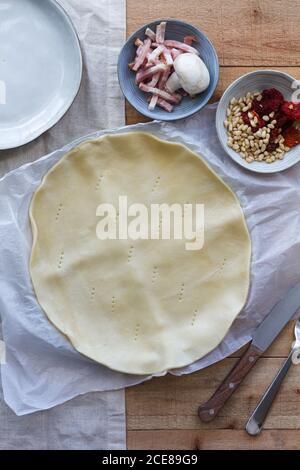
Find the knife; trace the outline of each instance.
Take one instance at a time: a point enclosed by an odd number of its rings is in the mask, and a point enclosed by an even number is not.
[[[276,304],[271,311],[255,331],[252,338],[249,348],[224,380],[210,399],[199,407],[198,412],[199,417],[202,421],[207,422],[212,421],[227,401],[235,391],[262,354],[272,343],[287,323],[290,320],[300,307],[300,282],[299,282],[287,292],[283,299]]]

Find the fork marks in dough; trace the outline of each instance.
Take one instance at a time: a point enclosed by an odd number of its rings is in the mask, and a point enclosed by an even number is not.
[[[96,288],[94,287],[92,287],[90,293],[90,300],[93,301],[95,300]]]
[[[162,177],[158,176],[155,181],[152,188],[152,192],[156,192],[155,191],[157,188],[160,182],[161,178]]]
[[[194,326],[198,316],[198,311],[199,310],[195,309],[193,314],[191,322],[191,326]]]
[[[183,282],[180,287],[179,293],[178,294],[178,298],[179,302],[182,302],[184,297],[185,284]]]
[[[137,341],[139,336],[140,330],[140,325],[138,322],[135,328],[134,341]]]
[[[63,205],[64,204],[60,203],[57,210],[55,220],[58,221],[61,215],[63,209]]]
[[[97,179],[96,185],[95,188],[96,191],[99,190],[100,187],[103,179],[103,175],[100,175]]]
[[[151,281],[153,285],[157,279],[159,275],[158,268],[157,266],[154,266],[152,272],[152,276]]]
[[[64,251],[61,251],[58,263],[58,269],[62,269],[64,258]]]
[[[135,248],[131,245],[128,252],[128,256],[127,260],[129,264],[132,260],[134,249]]]

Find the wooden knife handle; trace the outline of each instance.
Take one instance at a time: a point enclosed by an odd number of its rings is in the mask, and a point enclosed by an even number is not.
[[[212,421],[227,401],[235,391],[256,362],[262,353],[260,350],[251,344],[249,348],[230,372],[213,395],[208,401],[199,407],[198,412],[199,417],[202,421],[207,422]]]

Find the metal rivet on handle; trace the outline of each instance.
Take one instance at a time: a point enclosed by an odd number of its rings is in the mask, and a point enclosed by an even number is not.
[[[249,362],[253,362],[255,358],[252,356],[249,357]]]
[[[233,384],[235,383],[230,382],[229,384],[229,388],[232,389],[233,389],[235,385]]]
[[[215,410],[214,409],[210,409],[209,412],[209,413],[212,417],[215,413]]]

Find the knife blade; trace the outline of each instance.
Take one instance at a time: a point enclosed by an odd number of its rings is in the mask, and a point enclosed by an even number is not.
[[[288,291],[288,292],[273,308],[255,331],[251,343],[263,352],[269,347],[280,332],[297,311],[300,306],[300,282]]]
[[[272,309],[263,321],[254,332],[250,346],[242,357],[227,376],[210,399],[199,407],[198,414],[202,421],[207,422],[213,420],[220,410],[231,396],[265,350],[269,347],[280,332],[297,311],[300,306],[300,283],[298,281]]]

